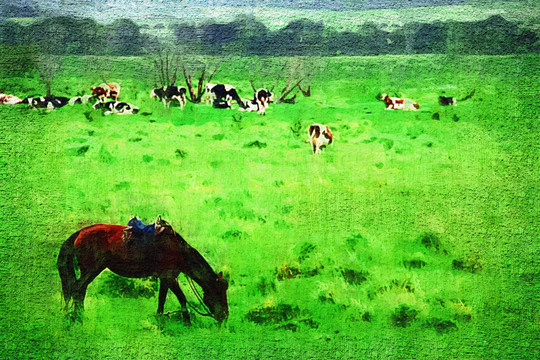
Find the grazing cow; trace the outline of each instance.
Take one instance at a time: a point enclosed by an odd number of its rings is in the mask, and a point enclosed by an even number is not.
[[[454,97],[439,96],[439,104],[443,106],[456,106],[457,104],[456,98]]]
[[[187,90],[184,86],[164,86],[160,88],[155,88],[151,91],[150,98],[157,98],[163,102],[165,108],[170,107],[170,103],[173,99],[179,102],[181,109],[183,109],[186,104],[187,100],[186,98]]]
[[[45,108],[49,111],[53,111],[57,108],[60,108],[66,105],[70,100],[66,97],[58,97],[50,95],[50,96],[31,98],[26,98],[20,102],[22,103],[29,104],[27,106],[35,109],[40,108]]]
[[[213,84],[207,83],[205,87],[206,96],[205,97],[205,101],[208,105],[211,101],[213,104],[215,99],[224,100],[228,102],[233,100],[240,104],[241,104],[241,100],[236,90],[233,86],[225,84]]]
[[[412,100],[408,99],[404,99],[395,97],[391,97],[386,94],[381,94],[380,100],[384,101],[386,105],[386,110],[400,109],[401,110],[410,110],[414,111],[419,109],[420,105]]]
[[[309,139],[305,141],[312,144],[314,154],[318,154],[321,153],[321,148],[325,147],[329,144],[332,144],[333,140],[333,136],[330,129],[327,125],[317,124],[313,124],[309,127],[308,131]]]
[[[117,101],[120,93],[120,85],[117,83],[103,83],[98,86],[91,87],[92,95],[96,95],[97,97],[102,99],[104,102],[107,98],[111,98]]]
[[[126,115],[135,114],[139,111],[138,107],[128,103],[115,101],[104,102],[98,101],[93,105],[93,109],[98,110],[96,109],[101,109],[104,115],[116,114],[121,115]]]
[[[70,99],[68,103],[69,103],[70,106],[73,106],[75,104],[85,104],[89,102],[91,100],[96,99],[95,95],[84,95],[82,96],[76,96]]]
[[[5,94],[0,94],[0,104],[9,105],[19,104],[22,103],[22,99],[19,98],[13,95]]]

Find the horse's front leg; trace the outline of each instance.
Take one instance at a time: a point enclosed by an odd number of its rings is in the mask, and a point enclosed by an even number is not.
[[[183,320],[186,325],[191,325],[189,311],[188,313],[187,304],[187,300],[180,287],[179,286],[177,279],[173,279],[171,283],[171,289],[178,299],[181,305],[181,309],[183,316]]]
[[[160,278],[160,286],[158,300],[158,305],[157,314],[159,315],[163,314],[164,310],[164,306],[168,290],[170,286],[170,280],[165,278]]]

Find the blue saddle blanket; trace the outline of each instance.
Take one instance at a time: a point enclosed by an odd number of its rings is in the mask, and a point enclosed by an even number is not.
[[[133,217],[135,218],[130,219],[127,226],[131,226],[135,232],[136,232],[147,234],[154,233],[155,227],[155,223],[151,224],[145,224],[137,217]]]

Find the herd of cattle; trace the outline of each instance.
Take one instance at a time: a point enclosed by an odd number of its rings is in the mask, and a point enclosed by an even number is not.
[[[13,95],[0,94],[0,104],[8,105],[21,104],[28,104],[29,108],[39,108],[51,111],[66,105],[85,104],[93,101],[93,110],[102,110],[104,115],[115,114],[122,115],[135,114],[139,111],[138,107],[128,103],[118,101],[120,94],[120,85],[116,83],[104,83],[98,86],[91,87],[91,94],[71,98],[52,96],[19,98]],[[239,111],[257,112],[261,115],[265,115],[265,111],[274,100],[274,95],[266,89],[262,88],[255,91],[252,100],[241,98],[234,86],[226,84],[213,84],[207,83],[205,87],[204,103],[211,105],[215,108],[228,109],[232,108],[233,101],[237,104]],[[161,100],[165,108],[169,108],[171,102],[178,101],[181,109],[185,107],[187,100],[187,91],[185,87],[172,85],[152,89],[149,97]],[[322,149],[333,142],[333,136],[329,127],[322,124],[312,124],[308,130],[309,139],[305,141],[312,144],[314,154],[320,153]],[[385,103],[385,110],[407,110],[414,111],[419,109],[420,105],[411,99],[392,97],[386,93],[376,97]],[[439,104],[445,106],[456,106],[456,97],[439,96]]]

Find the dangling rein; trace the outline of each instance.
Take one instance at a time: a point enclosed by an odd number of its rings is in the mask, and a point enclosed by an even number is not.
[[[208,316],[214,318],[214,317],[208,308],[204,303],[200,294],[196,288],[193,283],[193,281],[190,277],[186,276],[188,283],[198,299],[200,304],[206,312],[207,313],[204,313],[200,312],[197,308],[195,308],[188,300],[187,303],[195,312],[202,316]]]
[[[200,311],[186,299],[187,304],[197,313],[202,316],[205,316],[214,318],[214,317],[208,308],[204,303],[200,294],[193,284],[193,280],[187,276],[186,276],[188,283],[195,294],[200,303],[206,312],[207,313],[204,313]],[[181,310],[177,310],[175,311],[170,311],[164,314],[164,315],[169,316],[169,315],[175,313],[183,311]]]

